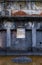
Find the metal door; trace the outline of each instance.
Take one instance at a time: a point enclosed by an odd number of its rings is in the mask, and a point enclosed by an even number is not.
[[[42,48],[42,30],[38,30],[37,33],[37,39],[36,37],[37,41],[36,39],[37,47]]]
[[[32,31],[30,30],[26,30],[26,46],[29,52],[30,50],[31,52],[32,44]]]
[[[17,31],[16,30],[12,30],[14,31],[10,31],[12,32],[11,35],[12,35],[11,38],[12,39],[11,43],[11,47],[15,50],[31,50],[32,42],[32,36],[31,38],[32,35],[31,30],[25,30],[25,37],[23,38],[17,38]],[[21,35],[20,34],[20,36],[21,36]]]
[[[3,47],[5,48],[6,42],[6,31],[4,30],[0,30],[0,48],[4,48]]]

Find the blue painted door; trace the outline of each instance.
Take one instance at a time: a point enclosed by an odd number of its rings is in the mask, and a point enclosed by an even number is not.
[[[6,31],[4,30],[0,30],[0,48],[5,48],[6,44]]]
[[[11,47],[15,50],[31,50],[32,42],[32,34],[31,30],[25,30],[25,38],[16,38],[17,32],[16,30],[13,30],[11,34],[12,41],[11,42]]]

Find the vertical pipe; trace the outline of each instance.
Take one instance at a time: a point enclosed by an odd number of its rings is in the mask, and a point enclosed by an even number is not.
[[[36,24],[33,24],[32,29],[32,47],[35,48],[36,46],[36,27],[34,25]]]
[[[7,28],[7,47],[10,47],[11,45],[11,33],[10,28]]]

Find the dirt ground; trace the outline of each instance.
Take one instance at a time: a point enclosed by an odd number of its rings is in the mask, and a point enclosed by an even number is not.
[[[14,58],[19,56],[0,56],[0,65],[42,65],[42,56],[28,56],[26,57],[32,58],[32,62],[30,63],[25,63],[21,64],[19,63],[14,63],[10,60],[13,58]]]

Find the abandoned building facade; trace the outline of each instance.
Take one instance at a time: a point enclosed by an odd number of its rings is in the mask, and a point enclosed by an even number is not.
[[[23,1],[21,0],[22,1],[18,0],[14,1],[16,0],[4,0],[6,1],[1,0],[0,3],[0,54],[3,54],[1,53],[6,54],[8,55],[9,53],[10,55],[13,54],[22,54],[20,53],[25,54],[29,54],[29,53],[31,54],[29,55],[34,54],[42,55],[42,3],[37,1],[36,3],[36,1],[32,1],[32,0],[31,1],[27,0],[28,1],[25,0]]]

